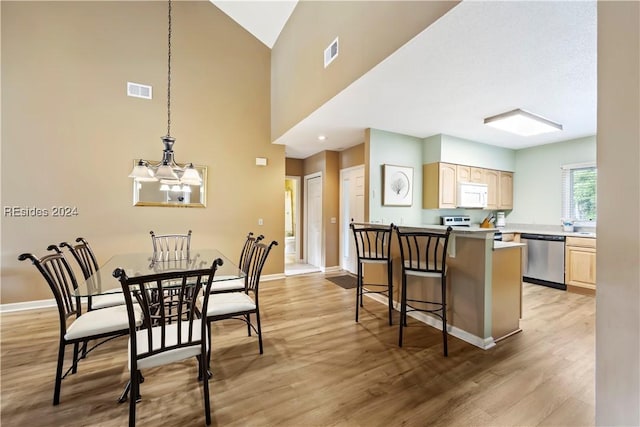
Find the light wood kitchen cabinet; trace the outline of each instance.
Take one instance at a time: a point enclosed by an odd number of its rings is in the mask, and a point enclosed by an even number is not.
[[[456,181],[457,183],[464,182],[470,182],[471,176],[471,167],[469,166],[460,165],[456,165]]]
[[[474,167],[470,167],[470,182],[475,183],[487,184],[486,183],[486,178],[485,173],[486,169]]]
[[[487,185],[487,209],[494,210],[499,208],[499,171],[495,170],[490,170],[486,169],[485,172],[485,182]]]
[[[423,208],[428,209],[443,209],[456,208],[457,165],[445,163],[431,163],[423,165]]]
[[[485,179],[485,169],[481,168],[462,165],[456,165],[456,175],[457,183],[477,183],[486,184]]]
[[[567,237],[565,244],[565,283],[567,286],[567,290],[591,294],[595,293],[596,285],[596,239],[592,238]]]
[[[498,209],[513,209],[513,173],[511,172],[499,171],[499,194]]]
[[[508,172],[440,162],[423,165],[423,209],[455,209],[457,202],[457,185],[462,182],[482,183],[487,185],[487,210],[513,209],[513,172]]]

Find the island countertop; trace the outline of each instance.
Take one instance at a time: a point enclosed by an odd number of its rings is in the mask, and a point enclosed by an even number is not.
[[[497,228],[485,228],[469,226],[452,226],[452,232],[456,234],[493,233],[500,232],[501,230]],[[442,231],[446,230],[448,226],[443,225],[431,224],[419,224],[415,225],[411,224],[394,224],[399,228],[408,228],[426,230],[431,230]]]

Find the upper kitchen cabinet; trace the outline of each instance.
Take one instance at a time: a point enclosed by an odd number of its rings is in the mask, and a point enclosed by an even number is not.
[[[484,174],[485,178],[485,182],[487,185],[487,209],[492,210],[499,209],[499,193],[500,195],[499,186],[500,180],[499,178],[500,172],[495,170],[491,170],[487,169]]]
[[[482,168],[460,165],[455,165],[457,173],[457,183],[475,183],[486,184],[485,172],[486,170]]]
[[[456,189],[458,173],[457,165],[445,163],[432,163],[423,165],[423,209],[452,209],[456,208]]]
[[[513,173],[511,172],[499,171],[499,198],[498,209],[513,209]]]
[[[504,209],[513,209],[513,172],[502,171],[440,162],[423,165],[423,209],[455,209],[457,205],[457,184],[462,183],[479,183],[487,185],[487,209],[491,210]]]
[[[470,182],[473,183],[478,183],[487,184],[486,174],[487,170],[482,168],[472,167],[470,167]]]

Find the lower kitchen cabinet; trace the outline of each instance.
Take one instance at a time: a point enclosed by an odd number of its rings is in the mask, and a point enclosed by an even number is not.
[[[591,294],[595,294],[596,284],[596,239],[592,238],[567,237],[565,248],[565,282],[568,291],[572,291]]]

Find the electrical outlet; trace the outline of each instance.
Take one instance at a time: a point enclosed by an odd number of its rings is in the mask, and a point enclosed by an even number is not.
[[[263,220],[264,219],[260,218],[258,220],[258,225],[261,226],[263,225]]]

